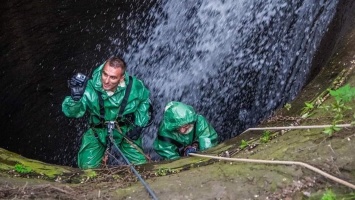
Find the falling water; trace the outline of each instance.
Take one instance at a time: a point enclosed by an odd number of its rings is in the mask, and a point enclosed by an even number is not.
[[[255,125],[277,108],[292,100],[306,82],[314,54],[335,12],[337,1],[267,0],[240,1],[228,0],[186,0],[180,1],[168,0],[162,3],[162,11],[152,10],[151,15],[157,22],[148,39],[143,42],[133,42],[124,57],[132,68],[131,72],[143,79],[152,92],[152,97],[156,114],[156,122],[161,119],[162,109],[166,103],[172,100],[182,101],[193,106],[212,123],[223,139],[229,138],[238,134],[246,128]]]

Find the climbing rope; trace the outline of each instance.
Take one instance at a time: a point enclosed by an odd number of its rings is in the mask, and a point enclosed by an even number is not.
[[[130,168],[136,176],[140,181],[152,198],[152,199],[157,200],[159,200],[158,199],[154,192],[144,180],[140,175],[138,172],[130,162],[117,145],[113,137],[113,130],[117,122],[113,121],[109,121],[108,123],[107,121],[108,129],[108,133],[109,139],[110,141],[119,153]],[[118,127],[117,127],[119,132],[121,132],[122,133],[120,128]]]
[[[111,143],[112,141],[114,145],[119,152],[122,157],[129,166],[138,179],[140,180],[142,184],[150,195],[151,195],[152,199],[157,200],[158,200],[158,199],[154,192],[144,180],[137,171],[134,167],[129,161],[123,153],[119,148],[112,137],[111,135],[110,137]]]
[[[355,185],[352,184],[336,177],[329,174],[317,168],[305,163],[296,161],[289,161],[267,160],[252,159],[234,158],[220,157],[216,156],[206,155],[191,153],[188,155],[199,157],[209,158],[222,160],[235,161],[252,163],[271,164],[293,165],[297,165],[302,166],[322,175],[334,181],[344,185],[353,189],[355,189]],[[326,128],[334,126],[341,128],[354,126],[351,124],[340,124],[338,125],[319,125],[299,126],[277,127],[266,127],[254,128],[250,128],[241,133],[242,134],[252,130],[277,130],[298,129],[303,129],[322,128]]]
[[[268,160],[251,159],[235,158],[219,157],[217,156],[205,155],[193,153],[191,153],[188,155],[199,157],[209,158],[221,160],[234,161],[245,162],[252,163],[271,164],[291,165],[299,165],[307,168],[328,178],[334,181],[344,185],[353,189],[355,189],[355,185],[352,184],[336,177],[329,174],[319,169],[308,164],[302,162],[292,161],[288,161]]]
[[[241,134],[245,133],[249,131],[256,130],[277,130],[300,129],[309,129],[318,128],[322,128],[337,127],[341,128],[355,126],[351,124],[340,124],[338,125],[316,125],[300,126],[296,126],[278,127],[267,127],[253,128],[249,128],[243,132]]]
[[[123,133],[120,127],[116,121],[115,126],[116,124],[116,128],[118,132],[126,141],[128,143],[132,146],[145,157],[148,162],[151,162],[151,160],[149,156],[150,155],[146,155],[141,148],[136,145],[131,139],[129,139],[127,135],[123,134]]]

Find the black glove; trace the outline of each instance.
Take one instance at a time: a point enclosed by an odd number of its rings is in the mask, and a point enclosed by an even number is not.
[[[193,153],[197,152],[197,148],[194,146],[187,146],[184,151],[184,156],[188,156],[190,154],[188,153]]]
[[[68,82],[69,86],[71,90],[71,98],[76,101],[80,100],[84,93],[86,85],[87,79],[88,78],[84,75],[80,73],[78,73],[72,77]]]

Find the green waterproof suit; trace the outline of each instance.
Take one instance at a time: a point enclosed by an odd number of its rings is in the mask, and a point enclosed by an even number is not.
[[[160,124],[158,132],[158,136],[154,143],[154,148],[159,155],[166,159],[175,159],[180,158],[181,154],[179,148],[188,146],[197,141],[199,148],[201,151],[214,146],[218,143],[217,139],[218,135],[214,129],[207,121],[204,117],[196,113],[192,107],[188,105],[178,102],[172,101],[166,105],[162,122]],[[187,124],[194,124],[194,128],[190,132],[186,134],[182,134],[178,132],[178,128]]]
[[[134,124],[141,127],[145,126],[148,122],[150,118],[149,112],[148,112],[150,105],[149,97],[150,93],[141,81],[134,77],[132,77],[132,86],[128,100],[123,113],[123,119],[117,119],[120,106],[125,94],[129,80],[129,76],[127,72],[125,74],[124,84],[119,85],[113,95],[109,96],[102,88],[101,76],[104,65],[103,63],[93,72],[92,79],[88,80],[88,82],[83,97],[78,101],[74,101],[69,95],[65,98],[62,104],[62,112],[68,117],[81,118],[88,110],[90,127],[83,136],[82,143],[78,155],[78,166],[83,169],[91,168],[95,168],[100,165],[106,149],[107,141],[107,128],[105,128],[104,121],[125,121],[125,117],[129,114],[134,114]],[[145,156],[141,152],[143,151],[137,149],[126,141],[123,136],[133,129],[134,125],[129,123],[125,123],[120,125],[121,134],[116,128],[113,133],[113,137],[117,145],[131,163],[135,164],[142,164],[146,162]],[[99,94],[102,96],[104,111],[104,120],[100,116]],[[140,143],[141,137],[133,143]]]

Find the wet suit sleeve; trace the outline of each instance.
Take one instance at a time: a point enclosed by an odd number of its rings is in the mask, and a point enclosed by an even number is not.
[[[65,98],[62,104],[62,110],[65,115],[65,116],[69,117],[78,118],[82,117],[85,113],[86,112],[88,97],[89,93],[88,91],[88,87],[87,87],[82,98],[78,101],[74,101],[70,96],[65,97]]]
[[[168,142],[166,142],[156,139],[153,144],[154,148],[155,151],[165,160],[176,159],[180,158],[180,155],[178,154],[178,150],[176,146],[175,145]]]
[[[85,104],[81,101],[83,100],[75,101],[69,96],[67,96],[64,100],[62,104],[62,110],[65,115],[66,116],[68,117],[79,118],[83,116],[85,114],[86,108]]]
[[[199,115],[198,114],[197,120],[196,127],[197,125],[196,136],[199,143],[199,148],[201,151],[214,146],[217,145],[218,141],[218,135],[216,131],[214,129],[207,121],[203,116]]]

